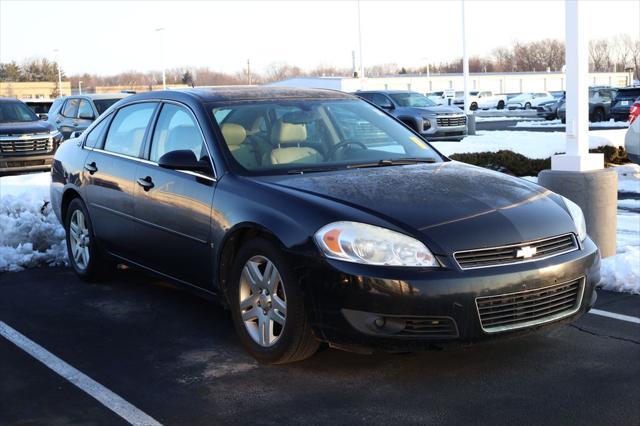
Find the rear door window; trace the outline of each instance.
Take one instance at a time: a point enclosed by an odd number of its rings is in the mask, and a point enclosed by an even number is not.
[[[61,114],[62,115],[68,118],[76,118],[79,106],[79,99],[75,98],[72,98],[67,100]]]
[[[98,144],[103,134],[109,120],[108,118],[103,120],[94,127],[88,134],[85,140],[85,146],[91,148],[95,148]]]
[[[145,135],[152,116],[158,103],[141,103],[124,107],[119,110],[113,120],[110,127],[105,142],[103,150],[133,157],[140,157]]]

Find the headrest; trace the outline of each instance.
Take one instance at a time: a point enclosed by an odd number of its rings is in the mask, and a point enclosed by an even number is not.
[[[306,141],[307,137],[306,124],[296,124],[277,121],[271,132],[271,142],[276,145],[285,144],[293,144]]]
[[[242,144],[245,140],[247,135],[244,127],[237,124],[228,123],[221,126],[221,131],[226,142],[230,146],[236,146]]]

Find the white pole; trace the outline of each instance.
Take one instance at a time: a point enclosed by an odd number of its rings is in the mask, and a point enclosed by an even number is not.
[[[584,3],[579,0],[565,0],[565,16],[566,34],[565,38],[566,76],[566,155],[557,155],[552,157],[552,170],[583,171],[603,168],[603,155],[589,154],[589,143],[588,126],[589,122],[588,99],[588,90],[589,86],[588,75],[589,58],[588,51],[587,17]]]
[[[361,23],[360,0],[357,0],[358,25],[358,32],[359,52],[360,70],[359,77],[361,78],[365,78],[364,71],[363,55],[362,48],[362,40]]]
[[[162,68],[162,76],[163,90],[166,90],[166,80],[165,63],[163,45],[163,36],[164,28],[161,27],[154,30],[159,33],[160,41],[159,43],[160,47],[161,64]]]
[[[467,49],[467,40],[466,21],[465,0],[461,0],[462,6],[462,35],[463,57],[463,75],[464,97],[464,111],[466,115],[469,115],[470,110],[469,99],[469,59]]]
[[[248,84],[250,85],[252,84],[251,77],[251,70],[250,63],[250,59],[251,58],[247,59],[247,66]]]
[[[78,85],[79,95],[82,95],[82,81],[78,81]]]
[[[54,50],[56,57],[56,63],[58,74],[58,92],[59,97],[63,97],[62,90],[61,70],[61,69],[59,61],[59,49],[54,49]]]

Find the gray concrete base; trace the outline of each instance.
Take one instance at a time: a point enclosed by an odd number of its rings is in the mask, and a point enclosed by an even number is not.
[[[470,135],[475,135],[476,133],[476,124],[475,117],[474,113],[471,113],[467,115],[467,134]]]
[[[538,184],[564,196],[579,205],[582,209],[585,217],[587,228],[587,233],[600,249],[603,258],[616,254],[617,206],[617,172],[613,169],[602,169],[593,171],[577,172],[550,170],[543,170],[538,176]]]

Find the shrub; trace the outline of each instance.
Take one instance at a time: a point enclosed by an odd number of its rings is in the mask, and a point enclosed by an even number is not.
[[[531,159],[521,154],[508,150],[501,150],[497,152],[463,153],[450,155],[450,159],[498,171],[517,176],[537,176],[541,170],[550,169],[551,165],[551,159]],[[605,165],[614,164],[623,164],[628,162],[627,155],[623,147],[602,146],[595,149],[590,150],[591,153],[604,153]]]

